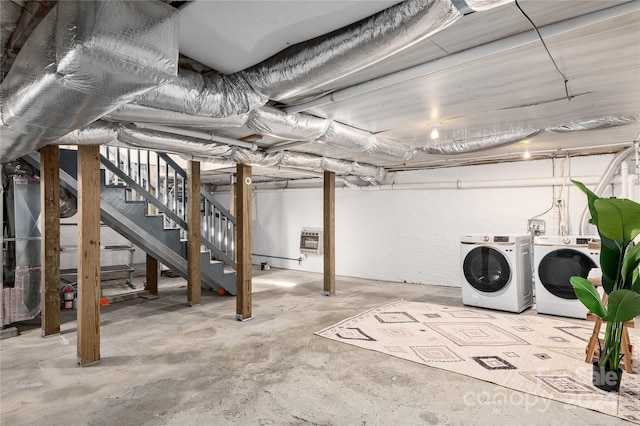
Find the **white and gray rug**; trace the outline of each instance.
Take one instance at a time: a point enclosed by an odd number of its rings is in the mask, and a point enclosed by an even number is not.
[[[558,317],[513,314],[466,307],[462,308],[406,301],[397,301],[359,314],[316,333],[320,336],[434,367],[466,375],[530,394],[594,410],[635,422],[640,424],[640,382],[638,349],[634,349],[633,373],[624,373],[619,393],[602,391],[592,386],[592,366],[584,362],[586,345],[593,330],[593,323],[585,321],[583,325],[565,321]],[[629,329],[632,344],[637,348],[640,341],[640,329]]]

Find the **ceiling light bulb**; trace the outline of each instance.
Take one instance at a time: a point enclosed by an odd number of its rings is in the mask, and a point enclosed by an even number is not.
[[[436,139],[439,137],[439,133],[438,128],[439,127],[441,123],[437,122],[433,122],[435,123],[430,123],[432,130],[430,134],[431,139]]]
[[[530,152],[527,150],[526,149],[523,155],[524,158],[526,159],[530,158]]]

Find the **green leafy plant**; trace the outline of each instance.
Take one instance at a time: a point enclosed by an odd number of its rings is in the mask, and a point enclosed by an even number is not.
[[[586,194],[592,222],[597,228],[601,239],[600,264],[602,272],[602,285],[608,296],[607,306],[604,306],[594,285],[583,277],[573,276],[570,281],[578,298],[586,308],[603,320],[607,325],[598,361],[599,367],[609,370],[618,370],[622,358],[621,349],[622,331],[625,323],[640,315],[640,278],[639,274],[640,256],[640,204],[627,199],[608,199],[599,197],[580,182],[571,181]]]

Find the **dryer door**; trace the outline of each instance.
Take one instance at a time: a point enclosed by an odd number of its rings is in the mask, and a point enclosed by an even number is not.
[[[508,261],[504,255],[499,251],[493,248],[484,246],[480,246],[471,250],[466,256],[463,262],[463,272],[468,283],[474,288],[479,291],[488,293],[500,291],[509,284],[511,276],[511,269]]]
[[[551,252],[543,257],[538,266],[538,278],[545,289],[555,296],[565,299],[577,299],[574,291],[570,283],[571,276],[580,276],[586,279],[590,270],[597,267],[594,261],[584,253],[573,249],[559,249]]]

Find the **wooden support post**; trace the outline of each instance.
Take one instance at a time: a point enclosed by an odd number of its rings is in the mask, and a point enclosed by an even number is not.
[[[152,295],[157,296],[158,292],[158,285],[159,265],[158,260],[148,254],[146,256],[146,283],[145,287],[148,292]]]
[[[235,204],[237,227],[236,240],[237,254],[237,274],[236,285],[237,289],[236,302],[236,319],[241,321],[250,319],[252,315],[252,273],[251,252],[252,252],[251,241],[251,167],[243,164],[237,164],[237,171],[236,200]]]
[[[41,148],[41,172],[40,176],[41,208],[41,231],[42,235],[41,246],[41,328],[43,337],[60,333],[60,312],[61,306],[60,289],[60,215],[59,150],[58,146],[50,145]]]
[[[77,348],[78,362],[82,367],[100,361],[100,224],[100,171],[99,146],[93,145],[80,145],[78,149],[78,274]]]
[[[201,216],[200,175],[200,162],[196,161],[189,161],[187,179],[188,179],[187,210],[187,229],[188,233],[187,260],[187,282],[188,304],[194,306],[201,304],[201,243]]]
[[[335,172],[324,171],[324,195],[323,199],[324,211],[323,245],[324,255],[324,295],[335,295]]]

